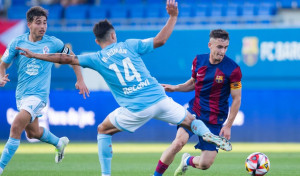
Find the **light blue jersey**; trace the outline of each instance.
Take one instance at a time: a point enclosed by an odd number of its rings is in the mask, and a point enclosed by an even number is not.
[[[140,56],[153,51],[153,38],[145,39],[146,40],[132,39],[127,40],[124,42],[114,43],[106,47],[102,50],[96,53],[78,56],[79,62],[81,66],[90,68],[100,73],[103,77],[110,88],[116,100],[121,107],[125,107],[131,111],[136,112],[141,111],[167,97],[163,88],[154,77],[151,76]]]
[[[29,41],[29,33],[25,33],[12,41],[8,46],[2,58],[2,61],[8,64],[15,62],[17,66],[18,72],[18,83],[16,91],[16,99],[19,100],[29,96],[36,96],[46,103],[49,95],[51,74],[51,70],[53,63],[49,62],[25,57],[27,56],[20,55],[20,51],[15,49],[16,46],[24,48],[27,48],[33,52],[38,53],[52,53],[63,52],[64,48],[64,45],[62,41],[54,37],[45,35],[43,36],[42,40],[35,42]]]

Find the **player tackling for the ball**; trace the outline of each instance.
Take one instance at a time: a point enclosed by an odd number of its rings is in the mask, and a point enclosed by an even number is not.
[[[30,58],[35,58],[57,63],[66,64],[79,65],[93,69],[102,75],[109,87],[120,107],[110,113],[98,127],[98,153],[101,166],[102,176],[111,176],[112,144],[112,135],[121,131],[133,132],[152,118],[179,125],[193,131],[196,135],[201,136],[207,141],[211,142],[223,149],[229,151],[232,149],[230,142],[224,138],[213,134],[210,131],[201,120],[197,120],[182,106],[175,102],[165,94],[163,87],[150,74],[140,57],[165,44],[172,32],[177,21],[178,11],[177,2],[174,0],[167,0],[166,10],[170,16],[166,24],[162,29],[155,37],[142,40],[138,39],[130,39],[123,42],[117,42],[117,37],[113,26],[106,20],[101,21],[96,24],[93,29],[96,38],[95,41],[103,50],[94,53],[83,55],[74,56],[66,54],[36,54],[25,48],[16,48],[24,51],[22,54]]]

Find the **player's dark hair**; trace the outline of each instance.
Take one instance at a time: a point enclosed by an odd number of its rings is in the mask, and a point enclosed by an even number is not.
[[[93,32],[96,38],[99,42],[103,42],[108,40],[109,32],[109,31],[114,30],[114,28],[111,23],[107,20],[105,19],[100,21],[94,25]]]
[[[39,6],[35,6],[31,8],[27,11],[26,16],[27,22],[33,22],[34,18],[34,17],[45,16],[47,20],[48,15],[48,11],[45,9]]]
[[[229,40],[229,33],[226,31],[222,29],[214,29],[216,30],[212,30],[210,33],[209,37],[212,38],[216,39],[220,38],[224,40]]]

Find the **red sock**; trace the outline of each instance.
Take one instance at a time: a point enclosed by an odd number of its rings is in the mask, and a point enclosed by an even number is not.
[[[194,156],[192,156],[187,159],[187,164],[195,168],[196,168],[195,163],[194,165],[193,160]]]
[[[161,161],[160,159],[159,161],[156,168],[156,172],[160,174],[163,174],[167,169],[169,165],[167,165],[162,162]]]

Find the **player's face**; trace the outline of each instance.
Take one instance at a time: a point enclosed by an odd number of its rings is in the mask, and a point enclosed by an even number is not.
[[[217,64],[221,62],[223,59],[225,55],[228,48],[229,42],[229,40],[225,40],[220,38],[216,39],[212,38],[209,43],[208,45],[210,50],[210,60],[213,64]]]
[[[28,23],[28,26],[30,30],[30,34],[36,36],[34,37],[39,38],[43,37],[47,29],[47,20],[45,16],[36,16],[32,22]]]

